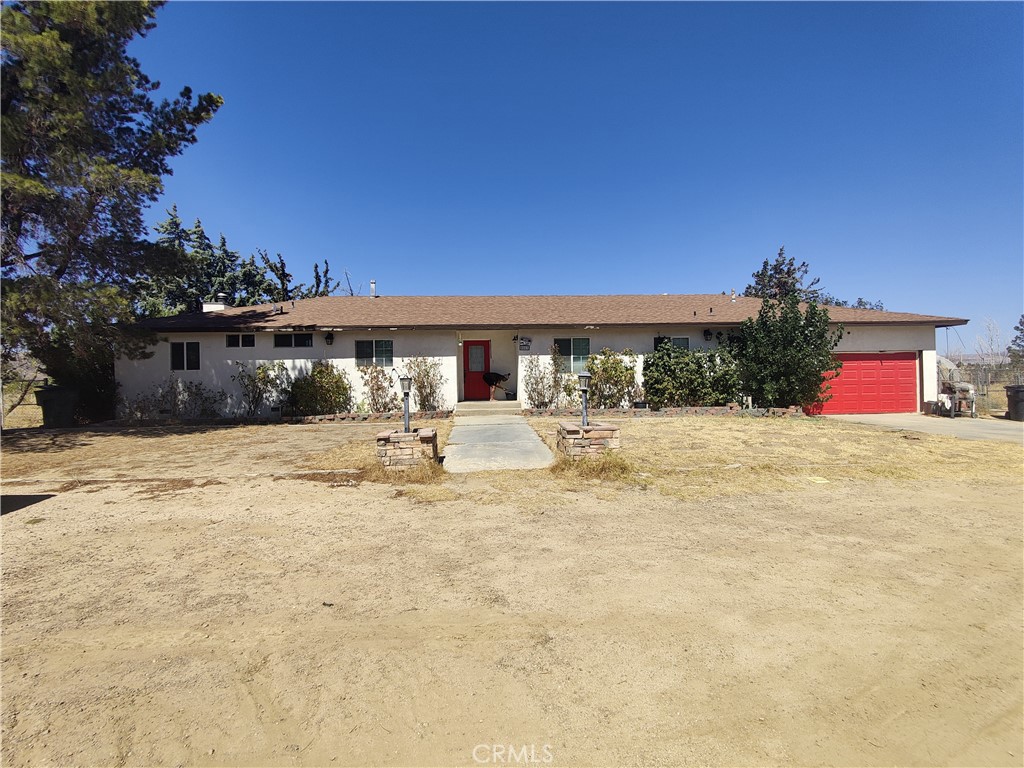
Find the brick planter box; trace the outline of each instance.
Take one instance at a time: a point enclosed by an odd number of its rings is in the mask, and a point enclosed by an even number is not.
[[[620,429],[616,426],[605,424],[591,424],[585,427],[581,425],[565,422],[560,422],[558,428],[557,447],[559,451],[575,461],[586,457],[620,449]]]
[[[434,428],[422,428],[408,433],[398,430],[380,432],[376,436],[377,455],[384,467],[390,470],[405,470],[427,461],[438,462],[437,434]]]

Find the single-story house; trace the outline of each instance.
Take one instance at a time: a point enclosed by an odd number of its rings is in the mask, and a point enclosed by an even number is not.
[[[760,299],[725,294],[663,295],[526,296],[334,296],[236,308],[217,303],[204,304],[204,311],[154,319],[145,323],[160,336],[153,355],[145,360],[118,359],[115,371],[122,398],[134,398],[175,376],[225,390],[229,412],[239,409],[242,394],[232,378],[237,363],[282,360],[293,376],[308,370],[315,360],[328,360],[349,374],[357,401],[363,396],[359,368],[375,364],[402,372],[405,359],[419,355],[439,360],[445,380],[444,396],[448,406],[490,396],[481,374],[488,371],[512,374],[506,386],[511,392],[522,392],[525,362],[530,356],[548,356],[551,346],[557,346],[571,371],[581,371],[588,355],[606,347],[619,351],[629,347],[641,358],[665,339],[689,349],[712,349],[744,320],[758,314]],[[836,353],[845,362],[824,413],[916,412],[937,395],[935,328],[966,324],[961,318],[829,306],[830,318],[845,329]]]

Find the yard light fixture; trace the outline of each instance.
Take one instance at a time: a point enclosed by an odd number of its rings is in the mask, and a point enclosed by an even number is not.
[[[410,402],[410,395],[412,384],[412,378],[407,375],[399,377],[400,386],[403,396],[404,424],[404,433],[410,432],[409,412]]]
[[[587,399],[587,394],[589,390],[589,383],[592,375],[586,371],[578,373],[579,383],[579,390],[581,394],[582,408],[582,426],[588,426]]]
[[[333,344],[334,339],[334,335],[331,331],[325,334],[325,343],[329,346]]]

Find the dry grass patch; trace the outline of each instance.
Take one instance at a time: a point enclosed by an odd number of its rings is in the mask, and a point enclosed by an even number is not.
[[[436,484],[442,482],[448,477],[440,464],[425,462],[404,471],[391,471],[384,468],[376,454],[375,434],[390,427],[386,425],[376,425],[372,435],[361,434],[329,450],[308,454],[302,462],[304,468],[312,470],[332,470],[347,469],[356,470],[351,477],[358,481],[394,485]],[[439,452],[446,444],[452,428],[452,419],[435,421],[411,422],[410,428],[434,428],[437,432]]]
[[[640,419],[615,422],[621,428],[622,451],[574,464],[560,458],[550,470],[559,476],[575,479],[597,479],[625,486],[653,485],[663,494],[690,499],[794,489],[816,483],[876,479],[912,480],[963,474],[977,478],[1019,476],[1022,468],[1020,448],[1011,444],[967,440],[905,432],[889,432],[867,426],[822,419],[778,419],[731,417],[696,417],[673,419]],[[531,424],[554,450],[558,419],[531,419]]]
[[[640,471],[632,460],[617,451],[612,451],[575,461],[564,455],[558,455],[554,464],[550,467],[550,471],[557,475],[569,480],[629,481],[635,479]]]

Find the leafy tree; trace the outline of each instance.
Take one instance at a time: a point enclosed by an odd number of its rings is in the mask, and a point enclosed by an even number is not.
[[[689,351],[675,346],[669,341],[665,341],[652,353],[644,357],[644,389],[646,397],[652,408],[695,406],[720,406],[737,400],[740,392],[740,383],[737,363],[727,348]]]
[[[815,278],[805,285],[810,266],[805,262],[796,265],[794,258],[785,256],[784,247],[780,247],[778,254],[774,262],[765,259],[760,270],[752,274],[754,281],[745,288],[743,296],[779,300],[793,294],[797,295],[801,301],[818,301],[822,290],[818,286],[820,279]]]
[[[780,300],[765,299],[756,318],[749,318],[742,323],[739,334],[730,343],[739,364],[739,371],[744,389],[759,407],[811,406],[824,403],[831,397],[822,381],[842,366],[832,352],[842,337],[842,326],[830,330],[828,310],[813,301],[801,312],[798,295],[793,293]]]
[[[1007,348],[1007,353],[1010,359],[1011,364],[1015,366],[1024,365],[1024,314],[1022,314],[1019,321],[1013,329],[1016,333]]]
[[[187,87],[174,99],[155,103],[151,96],[157,87],[126,52],[128,42],[152,29],[159,2],[43,2],[4,3],[0,17],[4,32],[0,65],[0,118],[3,185],[0,189],[0,219],[4,356],[31,353],[59,383],[80,387],[80,404],[95,415],[112,410],[114,352],[142,356],[147,338],[129,329],[147,276],[155,278],[176,272],[182,252],[145,241],[142,211],[162,193],[162,177],[171,173],[170,160],[196,141],[196,128],[210,120],[223,101],[210,93],[195,98]]]

